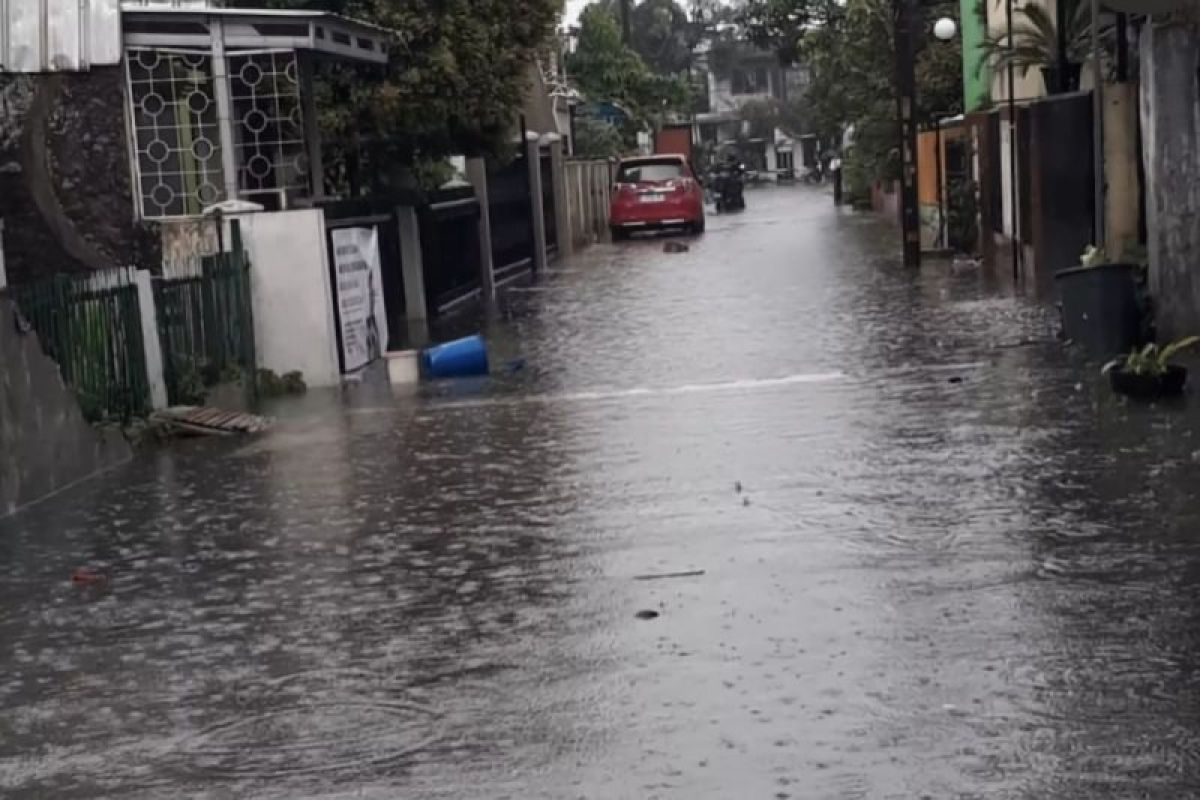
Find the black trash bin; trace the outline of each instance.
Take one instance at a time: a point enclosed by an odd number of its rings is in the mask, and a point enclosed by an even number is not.
[[[1113,263],[1089,267],[1080,267],[1058,272],[1056,277],[1062,301],[1062,322],[1066,338],[1080,346],[1092,357],[1104,359],[1128,352],[1143,341],[1142,313],[1138,291],[1140,269],[1137,265]]]

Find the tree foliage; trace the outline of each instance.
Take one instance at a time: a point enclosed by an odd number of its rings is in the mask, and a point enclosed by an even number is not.
[[[828,147],[838,148],[845,131],[854,130],[854,168],[874,181],[898,175],[898,128],[895,81],[894,4],[887,0],[748,0],[740,16],[750,39],[760,46],[773,48],[784,62],[802,62],[809,71],[809,86],[800,101],[809,129]],[[958,113],[962,107],[961,44],[941,42],[932,35],[933,22],[946,15],[957,19],[959,4],[953,0],[921,0],[924,32],[917,35],[918,116],[924,120]]]
[[[624,142],[621,132],[615,127],[603,121],[589,117],[580,117],[576,120],[575,135],[575,155],[586,158],[611,158],[619,156],[624,151]]]
[[[633,6],[631,1],[630,20],[631,37],[629,45],[642,59],[648,68],[659,74],[672,75],[687,71],[692,61],[692,51],[695,44],[697,27],[689,17],[687,9],[674,0],[642,0]],[[621,12],[621,0],[601,0],[598,4],[618,19]]]
[[[1010,63],[1024,74],[1034,67],[1056,67],[1058,63],[1059,45],[1055,12],[1030,3],[1014,12],[1012,47],[1006,31],[988,36],[983,43],[982,49],[987,63],[998,72],[1007,69]],[[1091,56],[1091,5],[1083,0],[1062,0],[1065,9],[1067,40],[1066,54],[1068,62],[1079,65]],[[1108,31],[1101,29],[1102,38],[1108,38]]]
[[[372,153],[373,167],[359,171],[377,173],[382,164],[408,166],[454,153],[502,152],[520,111],[534,54],[549,38],[561,16],[563,0],[522,0],[520,13],[514,13],[511,0],[234,0],[229,6],[307,8],[334,12],[379,25],[394,32],[389,63],[385,69],[335,63],[322,71],[318,91],[325,140],[344,145],[353,161],[363,151]]]
[[[690,92],[686,79],[678,76],[658,73],[649,68],[640,56],[622,41],[620,25],[615,15],[602,3],[593,3],[584,10],[580,18],[580,29],[576,51],[567,59],[568,74],[579,89],[593,102],[610,101],[619,104],[630,114],[637,125],[660,122],[668,113],[685,110],[689,106]]]

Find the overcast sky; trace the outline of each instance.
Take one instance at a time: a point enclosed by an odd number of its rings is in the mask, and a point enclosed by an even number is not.
[[[577,20],[578,15],[590,0],[567,0],[566,5],[566,13],[565,20],[566,24],[574,24]]]

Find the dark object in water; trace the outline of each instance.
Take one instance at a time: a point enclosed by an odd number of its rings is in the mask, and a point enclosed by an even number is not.
[[[1178,365],[1169,365],[1165,374],[1160,375],[1140,374],[1117,368],[1109,370],[1110,385],[1115,392],[1137,400],[1155,400],[1168,397],[1177,397],[1183,393],[1188,377],[1188,369]]]
[[[107,578],[105,575],[94,568],[83,566],[75,569],[71,577],[71,581],[78,585],[101,585],[107,582]]]
[[[1096,359],[1106,359],[1117,353],[1126,353],[1143,341],[1143,311],[1139,296],[1140,266],[1114,263],[1088,267],[1078,267],[1058,272],[1055,277],[1062,297],[1062,325],[1066,339],[1075,343]]]
[[[949,379],[949,384],[960,384],[964,383],[964,379],[962,377],[956,376]]]
[[[690,570],[667,573],[636,575],[634,579],[640,581],[648,581],[668,579],[694,577],[702,576],[706,574],[705,570]]]
[[[636,613],[635,617],[640,620],[652,620],[657,618],[660,616],[659,612],[649,609],[644,609]]]
[[[690,247],[687,245],[679,242],[669,241],[664,244],[663,251],[666,253],[684,253],[689,251]]]

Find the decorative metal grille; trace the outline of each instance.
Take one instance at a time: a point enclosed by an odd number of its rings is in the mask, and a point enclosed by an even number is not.
[[[230,54],[228,58],[230,92],[236,131],[239,195],[261,202],[267,199],[255,195],[286,192],[307,194],[309,186],[309,169],[304,143],[303,120],[295,53],[291,51],[272,51],[244,54]]]
[[[207,52],[173,51],[138,48],[127,51],[127,65],[138,174],[138,187],[143,217],[149,219],[199,215],[206,206],[225,199],[218,113],[211,58]]]

